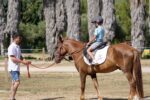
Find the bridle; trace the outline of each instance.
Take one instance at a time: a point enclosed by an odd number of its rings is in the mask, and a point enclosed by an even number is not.
[[[72,52],[67,55],[65,54],[66,55],[61,55],[61,51],[64,46],[63,45],[60,47],[59,54],[59,59],[62,59],[60,60],[64,59],[65,59],[65,60],[70,62],[70,60],[64,57],[69,56],[71,56],[75,54],[79,53],[84,49],[85,45],[83,46],[84,47],[79,50],[72,51]],[[57,54],[56,55],[57,57]]]

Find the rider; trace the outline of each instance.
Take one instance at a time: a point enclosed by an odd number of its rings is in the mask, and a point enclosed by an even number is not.
[[[88,53],[90,57],[89,61],[97,63],[97,62],[94,58],[94,56],[92,52],[94,50],[103,42],[104,32],[105,34],[104,29],[102,25],[103,23],[103,18],[100,16],[97,17],[91,22],[96,25],[96,29],[95,30],[94,35],[91,40],[87,43],[87,46],[91,45],[90,46],[87,50],[87,54]]]

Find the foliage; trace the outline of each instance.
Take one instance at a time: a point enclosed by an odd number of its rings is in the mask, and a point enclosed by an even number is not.
[[[2,0],[3,6],[4,14],[5,20],[4,18],[5,22],[7,18],[7,14],[8,4],[8,0]]]
[[[22,48],[32,48],[36,49],[37,48],[41,48],[45,47],[45,22],[43,20],[43,10],[42,12],[43,8],[43,0],[21,0],[21,7],[20,5],[21,9],[20,16],[21,21],[19,27],[19,31],[20,29],[21,35],[22,33],[24,37],[23,40],[27,42],[25,42],[23,43]]]
[[[29,23],[25,24],[26,23],[20,23],[19,28],[22,35],[23,33],[24,38],[22,39],[26,40],[27,44],[26,43],[23,45],[24,47],[33,48],[43,48],[45,45],[45,23],[46,22],[42,21],[37,24],[37,25]]]
[[[117,25],[115,34],[116,36],[116,41],[120,42],[126,40],[130,40],[131,36],[130,34],[131,32],[131,21],[130,14],[129,1],[127,0],[123,0],[119,1],[121,0],[116,0],[115,4],[115,8],[116,12],[115,11],[116,15]]]
[[[145,17],[146,15],[145,21],[146,19],[145,28],[145,32],[144,30],[145,34],[146,42],[146,46],[149,47],[150,45],[150,26],[148,26],[150,22],[149,23],[150,19],[148,19],[148,16],[150,18],[149,15],[150,17],[149,13],[150,11],[148,10],[150,10],[149,3],[150,1],[148,0],[146,0],[146,5],[145,6],[146,12]],[[148,11],[149,11],[149,12],[148,12]]]
[[[87,12],[87,0],[80,0],[81,6],[81,12],[82,14],[86,14]]]
[[[143,54],[142,59],[150,59],[150,54],[146,54],[148,55],[144,55]]]
[[[22,18],[20,18],[22,22],[27,23],[31,23],[36,24],[40,21],[43,20],[42,12],[43,8],[43,3],[42,5],[43,1],[42,3],[43,0],[21,0],[21,14],[20,12],[21,17]]]
[[[87,0],[82,0],[80,1],[81,5],[81,41],[88,41],[88,25],[87,12]]]
[[[23,35],[24,36],[23,41],[26,41],[24,42],[23,43],[23,48],[41,48],[45,47],[45,24],[43,16],[43,0],[21,0],[20,3],[21,3],[20,10],[20,22],[19,29],[20,31]],[[130,9],[129,0],[115,0],[115,10],[116,15],[117,25],[115,33],[115,37],[114,41],[115,43],[120,42],[126,40],[130,40],[131,36],[131,26]],[[84,41],[88,41],[88,28],[87,9],[87,0],[80,0],[81,6],[81,40]],[[150,44],[150,34],[148,30],[148,21],[147,21],[145,30],[146,44],[148,47]],[[8,0],[3,0],[3,1],[5,16],[6,18],[8,4]],[[148,11],[149,7],[148,5],[149,0],[145,0],[146,2],[146,7],[145,5],[146,11],[146,20],[148,17]],[[8,39],[5,39],[6,44],[10,43]],[[6,38],[10,38],[9,36]],[[63,34],[64,36],[66,35],[64,34]]]
[[[81,40],[83,41],[87,41],[88,39],[88,26],[87,15],[86,14],[82,14],[81,19]]]

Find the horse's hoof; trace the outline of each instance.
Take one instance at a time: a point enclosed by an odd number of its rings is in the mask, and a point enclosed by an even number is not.
[[[133,99],[134,100],[143,100],[139,98],[141,97],[138,97],[136,94]]]
[[[84,97],[80,97],[80,100],[85,100]]]
[[[80,100],[86,100],[84,98],[80,98]]]
[[[103,97],[99,96],[98,99],[99,100],[103,100]]]

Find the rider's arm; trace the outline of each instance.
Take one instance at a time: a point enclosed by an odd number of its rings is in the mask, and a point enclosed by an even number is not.
[[[86,44],[89,45],[96,40],[96,36],[98,31],[97,32],[97,27],[94,32],[94,34],[90,41]]]
[[[90,44],[95,41],[96,37],[95,34],[88,43],[89,44]]]

